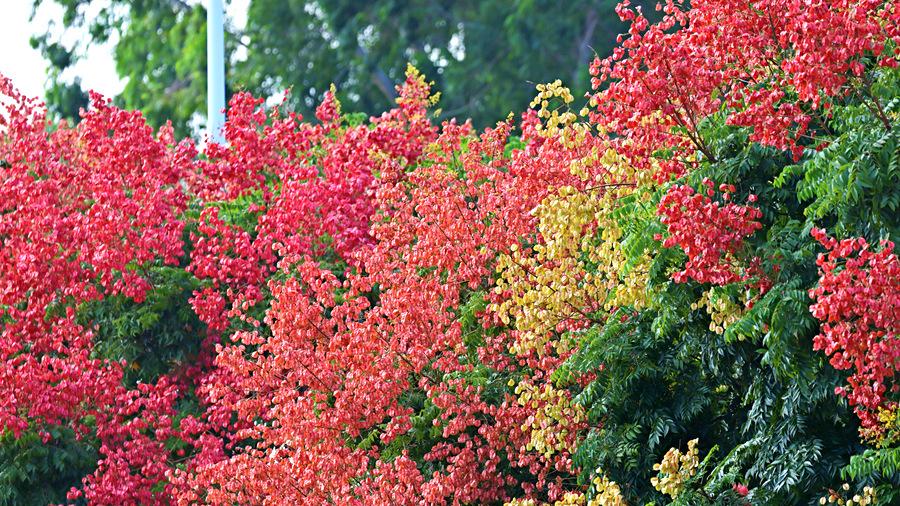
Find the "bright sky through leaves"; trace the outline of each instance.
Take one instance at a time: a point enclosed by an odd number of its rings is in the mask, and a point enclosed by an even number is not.
[[[37,50],[33,49],[29,42],[31,36],[36,33],[41,33],[48,24],[55,24],[57,30],[61,30],[62,9],[58,4],[50,3],[43,4],[33,22],[29,20],[32,9],[32,0],[9,0],[4,3],[3,14],[0,18],[0,47],[5,48],[0,55],[0,73],[12,77],[20,89],[29,96],[43,96],[46,71],[46,62]],[[86,57],[66,71],[65,77],[75,76],[80,77],[86,89],[93,89],[106,96],[114,96],[123,90],[124,83],[116,74],[113,52],[114,44],[93,44],[88,50]],[[229,19],[236,27],[242,27],[246,21],[246,14],[249,0],[234,0],[227,2],[226,8]],[[85,34],[73,32],[66,35],[65,42],[73,42]],[[94,10],[100,6],[99,2],[94,5]]]

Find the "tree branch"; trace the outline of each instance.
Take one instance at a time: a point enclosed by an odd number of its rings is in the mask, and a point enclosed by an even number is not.
[[[591,7],[586,13],[584,28],[582,35],[576,45],[576,64],[573,70],[571,81],[572,86],[577,85],[578,77],[582,69],[587,67],[591,53],[591,48],[590,43],[596,30],[598,24],[599,18],[595,9]]]
[[[387,75],[379,66],[372,64],[371,76],[373,84],[377,87],[388,100],[392,102],[398,97],[392,81]],[[356,54],[363,59],[364,65],[369,66],[369,54],[367,50],[357,43]]]

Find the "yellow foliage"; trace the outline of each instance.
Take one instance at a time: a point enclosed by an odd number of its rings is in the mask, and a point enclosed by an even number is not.
[[[564,494],[562,498],[551,504],[554,506],[627,506],[619,487],[614,481],[610,481],[599,469],[597,476],[593,479],[591,484],[594,490],[593,496],[589,501],[584,493],[578,492],[568,492]],[[532,499],[516,499],[504,503],[504,506],[551,506],[549,503],[539,503]]]
[[[589,274],[581,258],[581,251],[589,245],[599,202],[597,194],[580,192],[570,187],[563,187],[545,199],[535,211],[539,222],[538,229],[544,241],[534,247],[533,252],[526,253],[516,248],[508,255],[501,255],[497,262],[498,277],[495,291],[500,294],[508,289],[513,296],[491,307],[506,325],[514,318],[519,337],[511,352],[522,355],[533,350],[540,354],[560,322],[583,319],[592,306],[591,301],[605,298],[606,290],[603,280]]]
[[[900,441],[900,406],[896,405],[888,407],[879,407],[877,411],[878,426],[868,429],[860,429],[860,433],[864,441],[880,448],[891,447]]]
[[[692,310],[704,307],[711,318],[709,330],[719,334],[723,334],[726,328],[741,318],[746,312],[746,306],[735,301],[727,294],[714,287],[702,294],[701,299],[697,302],[691,305]]]
[[[425,76],[414,66],[410,63],[408,63],[405,73],[406,78],[414,81],[418,84],[417,89],[422,90],[430,89],[435,85],[433,81],[427,83]],[[429,95],[427,104],[429,107],[435,105],[439,102],[441,94],[440,92],[434,92]],[[421,97],[413,97],[405,98],[401,96],[396,99],[396,102],[399,106],[411,101],[414,102]]]
[[[656,490],[675,499],[683,488],[685,482],[696,474],[699,463],[698,439],[689,440],[687,453],[683,453],[676,448],[671,448],[665,455],[661,463],[655,464],[653,469],[659,473],[657,477],[651,478],[651,483]]]
[[[508,501],[504,502],[504,506],[540,506],[532,499],[523,499],[518,498]]]
[[[519,337],[510,350],[518,355],[534,351],[541,354],[561,322],[585,320],[590,312],[603,308],[607,310],[620,306],[645,307],[647,300],[646,281],[651,259],[647,253],[623,276],[626,258],[621,245],[622,230],[610,215],[621,192],[598,189],[581,191],[572,187],[563,187],[544,199],[534,212],[538,220],[538,230],[543,240],[527,253],[515,248],[507,255],[501,255],[497,261],[498,278],[495,289],[496,293],[511,292],[511,297],[490,307],[506,325],[513,321]],[[555,344],[559,351],[568,350],[572,343],[561,341]]]
[[[570,104],[575,100],[569,88],[563,86],[561,80],[558,79],[551,83],[536,85],[538,93],[530,104],[530,108],[538,108],[538,116],[546,122],[537,126],[537,130],[545,137],[558,137],[561,143],[567,148],[571,148],[581,144],[590,132],[590,124],[578,121],[578,116],[570,110]],[[587,111],[582,109],[581,116],[587,116]]]
[[[585,497],[583,493],[575,492],[566,492],[562,498],[552,503],[552,505],[549,503],[537,502],[533,499],[514,499],[504,503],[504,506],[585,506]]]
[[[525,448],[530,451],[535,451],[548,458],[559,452],[572,452],[575,448],[575,439],[569,437],[573,426],[578,424],[585,420],[585,413],[581,406],[572,402],[566,391],[554,388],[550,383],[545,383],[541,389],[527,382],[522,382],[516,385],[515,392],[518,396],[517,402],[523,406],[532,406],[534,415],[530,416],[522,427],[523,431],[530,433],[530,439]]]
[[[594,489],[594,495],[591,500],[587,503],[587,506],[628,506],[623,497],[619,487],[615,482],[610,480],[598,469],[598,473],[592,481],[592,485]]]
[[[590,136],[590,132],[579,125],[574,114],[550,109],[552,103],[567,107],[574,99],[569,90],[557,81],[538,87],[539,94],[531,106],[540,107],[539,116],[546,122],[541,134],[564,143],[577,145],[582,156],[570,162],[569,169],[584,184],[555,188],[532,212],[537,222],[537,244],[524,248],[513,245],[508,253],[499,255],[496,261],[496,294],[509,294],[488,307],[502,322],[515,330],[510,352],[518,356],[550,354],[563,357],[577,347],[577,334],[565,331],[591,320],[596,312],[622,306],[642,308],[648,304],[647,279],[652,259],[647,252],[630,264],[622,245],[623,231],[614,215],[622,197],[636,197],[638,203],[649,201],[653,185],[647,171],[638,171],[604,143]],[[585,419],[583,408],[572,403],[567,392],[549,384],[536,387],[525,381],[515,386],[518,403],[534,412],[521,429],[531,436],[524,450],[537,452],[547,458],[556,454],[575,451],[574,427]],[[617,484],[598,477],[598,491],[588,503],[584,495],[565,496],[559,504],[624,505]],[[652,206],[647,206],[647,213],[655,212]],[[508,503],[523,506],[534,503]]]

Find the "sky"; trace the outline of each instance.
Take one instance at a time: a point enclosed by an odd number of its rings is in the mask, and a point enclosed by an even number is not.
[[[40,8],[33,21],[28,21],[31,15],[33,0],[0,0],[0,73],[10,77],[21,92],[27,95],[43,97],[43,90],[46,77],[46,63],[37,50],[31,48],[29,41],[32,35],[45,32],[48,26],[53,26],[56,34],[62,32],[62,17],[63,9],[56,4],[48,1]],[[125,84],[116,74],[113,53],[115,40],[105,44],[93,44],[88,47],[85,56],[63,75],[67,81],[76,76],[80,77],[84,88],[97,91],[106,96],[114,96],[122,90]],[[246,23],[246,13],[250,0],[226,0],[226,10],[234,25],[240,29]],[[74,43],[83,33],[70,32],[63,35],[63,42]],[[95,7],[107,2],[95,0]]]

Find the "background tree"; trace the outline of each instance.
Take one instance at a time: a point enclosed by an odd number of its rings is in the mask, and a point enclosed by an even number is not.
[[[588,91],[587,63],[594,54],[607,55],[623,27],[614,12],[615,0],[558,2],[543,0],[500,1],[400,0],[340,0],[324,2],[311,0],[251,0],[245,29],[226,28],[227,78],[229,89],[245,89],[267,97],[291,87],[290,106],[308,117],[331,83],[337,84],[338,95],[348,110],[377,114],[392,107],[395,84],[401,81],[407,62],[418,66],[444,96],[442,117],[471,117],[477,126],[485,126],[513,111],[521,111],[531,98],[534,83],[545,81],[551,76],[563,76],[578,94]],[[63,24],[67,29],[84,30],[89,36],[84,44],[118,39],[115,55],[118,74],[128,82],[118,101],[123,107],[140,108],[155,126],[172,119],[179,134],[201,124],[205,84],[205,11],[203,5],[176,0],[112,0],[93,17],[85,16],[93,2],[86,0],[35,0],[35,6],[51,1],[65,7]],[[35,36],[33,44],[42,50],[54,78],[49,81],[47,97],[51,110],[59,116],[74,118],[87,99],[78,82],[61,82],[58,74],[76,60],[82,47],[65,47],[51,31]]]
[[[156,127],[171,118],[179,135],[188,133],[196,111],[205,110],[205,80],[206,52],[205,9],[200,5],[177,0],[112,0],[97,10],[91,8],[94,3],[89,0],[52,0],[64,8],[62,24],[65,29],[84,30],[86,34],[79,46],[65,47],[52,25],[47,32],[32,37],[32,45],[41,51],[49,64],[46,99],[51,112],[61,117],[77,119],[79,108],[87,105],[87,94],[76,77],[71,83],[61,79],[62,71],[74,63],[88,44],[117,40],[114,52],[117,74],[126,80],[124,90],[116,99],[119,105],[141,110]],[[46,0],[34,0],[36,10]]]

